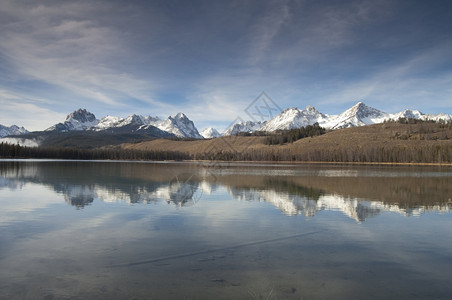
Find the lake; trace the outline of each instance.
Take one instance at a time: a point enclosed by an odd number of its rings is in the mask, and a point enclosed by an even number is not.
[[[198,162],[180,163],[7,160],[0,160],[0,299],[452,299],[452,167],[308,165]]]

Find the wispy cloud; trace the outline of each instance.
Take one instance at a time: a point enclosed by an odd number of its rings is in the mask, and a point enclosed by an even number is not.
[[[23,126],[30,131],[43,130],[55,124],[55,120],[63,121],[67,115],[60,113],[58,113],[50,109],[44,108],[42,107],[42,103],[47,101],[40,99],[32,99],[22,95],[17,95],[4,91],[0,91],[0,105],[2,108],[0,111],[0,119],[2,125],[14,125]],[[29,102],[24,102],[24,99],[28,99]],[[21,123],[17,123],[19,119]]]
[[[268,52],[272,47],[271,47],[274,42],[274,39],[279,33],[284,24],[288,22],[291,16],[290,13],[289,1],[276,1],[274,2],[270,2],[268,8],[264,10],[262,15],[254,16],[255,21],[250,30],[251,40],[251,44],[249,56],[250,56],[250,63],[253,65],[259,63],[268,56]]]
[[[41,4],[34,6],[19,8],[17,3],[7,2],[4,11],[8,16],[14,20],[3,25],[4,27],[0,44],[1,51],[15,67],[19,74],[33,80],[39,80],[58,87],[66,89],[78,95],[107,105],[124,106],[124,99],[131,98],[139,99],[152,104],[159,104],[149,94],[153,84],[146,80],[142,80],[115,67],[120,60],[127,56],[127,47],[121,37],[121,33],[114,28],[105,26],[96,21],[96,7],[86,2],[60,2],[47,5]]]

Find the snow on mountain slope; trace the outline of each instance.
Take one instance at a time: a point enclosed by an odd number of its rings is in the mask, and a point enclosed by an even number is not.
[[[233,124],[230,128],[225,131],[223,135],[227,136],[232,135],[234,135],[240,132],[248,132],[250,133],[259,130],[264,124],[265,126],[266,121],[262,122],[262,121],[253,122],[255,121],[247,121],[243,122],[240,122]]]
[[[297,108],[290,108],[285,110],[268,122],[258,130],[263,131],[274,131],[278,130],[299,128],[304,126],[311,125],[317,122],[320,123],[325,123],[328,119],[328,115],[325,115],[319,112],[312,106],[307,106],[304,111]]]
[[[119,133],[136,132],[148,133],[156,136],[167,137],[177,136],[203,139],[191,120],[181,112],[163,121],[157,117],[143,116],[134,114],[124,118],[112,116],[107,116],[98,121],[92,113],[86,111],[86,109],[80,109],[68,115],[64,123],[59,123],[47,129],[46,131],[66,132],[71,131],[83,130],[106,131]]]
[[[200,134],[206,139],[212,138],[216,138],[221,136],[221,134],[215,129],[211,127],[207,128],[203,129]]]
[[[143,120],[146,123],[144,124],[156,126],[163,121],[158,117],[152,117],[148,115],[149,116],[145,116]]]
[[[187,116],[182,113],[178,113],[177,115],[170,117],[166,120],[162,120],[158,117],[144,116],[134,114],[129,116],[126,118],[121,118],[109,116],[103,117],[93,129],[98,131],[103,130],[107,130],[123,128],[123,129],[128,128],[136,132],[141,131],[148,131],[158,129],[169,134],[163,134],[162,137],[168,137],[174,134],[176,136],[180,137],[203,138],[199,133],[191,120],[189,120]]]
[[[199,133],[194,124],[184,113],[179,113],[174,116],[170,116],[165,120],[158,124],[157,127],[162,130],[168,132],[175,134],[177,137],[186,138],[196,138],[201,139],[203,138]]]
[[[424,114],[423,114],[417,110],[413,110],[407,109],[403,111],[395,114],[391,114],[390,117],[392,119],[405,118],[422,119],[424,118]]]
[[[101,119],[98,124],[90,129],[96,131],[103,131],[111,133],[136,133],[147,134],[155,137],[159,137],[166,138],[175,137],[175,135],[171,133],[162,130],[156,127],[161,121],[158,117],[144,116],[133,114],[125,118],[121,118],[112,116],[107,116]]]
[[[123,127],[129,125],[140,125],[138,126],[157,125],[161,120],[157,117],[144,116],[146,117],[134,114],[126,118],[122,118],[111,116],[107,116],[101,119],[97,125],[91,129],[98,131],[110,129]]]
[[[331,129],[335,129],[353,127],[385,122],[383,121],[391,118],[389,114],[368,106],[361,102],[359,102],[353,106],[337,116],[330,116],[329,120],[323,124],[319,122],[320,125]]]
[[[123,119],[118,117],[107,115],[100,120],[96,126],[94,126],[94,130],[98,131],[103,130],[114,127],[117,127],[123,120]]]
[[[64,132],[78,130],[88,130],[97,125],[99,121],[96,119],[95,115],[89,112],[85,109],[78,109],[67,116],[67,117],[64,123],[59,123],[45,130],[47,131],[51,131]]]
[[[0,126],[0,138],[3,137],[10,135],[19,135],[28,133],[28,129],[27,131],[24,127],[19,127],[15,125],[8,127],[1,125]]]
[[[392,114],[390,114],[390,118],[396,120],[400,118],[410,118],[424,120],[435,120],[433,121],[446,120],[444,121],[452,120],[452,115],[449,115],[442,113],[436,115],[430,114],[425,114],[417,110],[413,110],[407,109],[403,111],[398,113]]]
[[[416,110],[405,110],[399,113],[390,114],[368,106],[361,102],[359,102],[352,107],[337,115],[329,115],[320,113],[313,106],[307,106],[304,111],[297,108],[287,109],[266,123],[266,125],[259,129],[261,131],[269,131],[284,130],[303,127],[304,126],[311,125],[317,122],[321,126],[330,129],[336,129],[361,126],[384,122],[386,120],[397,120],[401,117],[408,118],[412,118],[424,120],[451,120],[452,116],[445,114],[432,115],[430,114],[424,114]]]

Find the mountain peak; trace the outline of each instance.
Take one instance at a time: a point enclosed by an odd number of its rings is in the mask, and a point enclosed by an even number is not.
[[[309,105],[308,104],[305,108],[306,111],[311,112],[318,112],[316,108],[313,106]]]
[[[16,125],[13,125],[9,127],[4,126],[0,124],[0,138],[10,135],[19,135],[28,133],[29,131],[24,128],[25,127],[20,127]]]
[[[266,124],[266,121],[241,121],[231,125],[223,134],[224,136],[234,135],[240,132],[248,132],[250,133],[260,129],[262,126]]]
[[[98,124],[99,120],[96,119],[95,115],[89,112],[85,109],[78,109],[68,115],[64,123],[59,123],[45,130],[47,131],[51,131],[64,132],[78,130],[88,130],[94,126]]]
[[[359,102],[352,107],[344,112],[343,114],[354,115],[360,119],[370,117],[379,117],[384,114],[386,114],[381,111],[372,107],[368,106],[362,102]]]
[[[259,130],[264,131],[274,131],[278,130],[300,128],[300,127],[316,123],[316,122],[323,121],[326,117],[326,116],[317,111],[313,106],[307,105],[304,111],[297,108],[290,108],[285,110],[281,113],[269,121]]]
[[[207,128],[206,128],[200,133],[205,139],[212,138],[216,138],[221,136],[221,134],[215,129],[211,127]]]
[[[81,108],[71,113],[67,116],[66,121],[70,121],[71,119],[76,120],[83,123],[96,121],[96,119],[95,115],[89,112],[85,109],[81,109]]]
[[[181,112],[179,112],[171,118],[175,119],[184,120],[188,120],[188,117],[183,113]]]
[[[145,124],[144,117],[141,116],[136,114],[133,114],[129,116],[125,119],[125,122],[127,122],[131,124],[136,124],[143,125]]]
[[[179,112],[175,116],[171,116],[167,119],[160,123],[157,127],[162,130],[174,134],[179,137],[186,138],[184,137],[201,139],[203,138],[199,133],[194,124],[184,113]]]
[[[282,114],[285,114],[293,112],[297,112],[301,111],[299,109],[295,107],[291,107],[291,108],[284,109],[282,112]]]

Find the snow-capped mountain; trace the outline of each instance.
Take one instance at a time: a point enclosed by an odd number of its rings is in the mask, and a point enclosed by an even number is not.
[[[64,132],[78,130],[89,130],[100,121],[96,119],[95,115],[89,112],[85,109],[78,109],[68,115],[66,119],[63,123],[59,123],[50,127],[45,131],[51,131]]]
[[[207,128],[203,129],[200,134],[206,139],[212,138],[216,138],[221,136],[221,134],[215,129],[211,127]]]
[[[230,128],[225,131],[223,135],[227,136],[232,135],[234,135],[240,132],[248,132],[250,133],[258,130],[263,127],[266,123],[266,121],[256,121],[258,122],[250,121],[243,121],[245,122],[240,122],[233,124]]]
[[[194,124],[184,113],[179,113],[174,116],[170,116],[165,120],[158,124],[157,125],[158,128],[164,131],[172,133],[178,137],[187,138],[196,138],[201,139],[203,138],[199,133]]]
[[[303,127],[304,126],[311,125],[317,122],[321,126],[330,129],[336,129],[361,126],[385,122],[385,120],[396,120],[401,117],[408,118],[413,118],[423,120],[452,120],[452,115],[442,114],[434,115],[428,114],[424,114],[416,110],[410,110],[408,109],[398,113],[387,113],[368,106],[361,102],[359,102],[352,107],[337,115],[333,115],[323,114],[319,112],[312,106],[307,106],[304,111],[297,108],[286,109],[258,130],[263,131],[269,131],[284,130]]]
[[[161,122],[161,121],[158,117],[144,116],[133,114],[126,118],[122,118],[111,116],[107,116],[103,118],[94,126],[93,130],[99,131],[113,128],[117,128],[129,125],[136,125],[143,126],[151,125],[155,126]]]
[[[304,111],[297,108],[290,108],[285,110],[266,123],[266,124],[258,130],[263,131],[274,131],[284,129],[291,129],[298,128],[316,123],[325,123],[328,119],[328,115],[325,115],[319,112],[312,106],[307,106]]]
[[[143,116],[134,114],[124,118],[112,116],[107,116],[99,120],[91,113],[83,109],[79,109],[68,115],[65,122],[56,124],[45,131],[67,132],[70,131],[103,131],[111,133],[134,133],[132,132],[148,133],[158,137],[172,137],[176,136],[181,137],[197,138],[201,139],[203,138],[199,133],[191,120],[184,114],[180,113],[165,120],[161,120],[159,117]]]
[[[424,114],[417,110],[413,110],[407,109],[399,113],[394,114],[390,114],[390,115],[392,119],[405,118],[410,118],[424,120],[432,120],[436,121],[443,120],[448,120],[452,119],[452,115],[449,115],[442,113],[436,115],[430,114]]]
[[[328,128],[335,129],[352,127],[361,126],[384,122],[384,120],[393,119],[389,114],[368,106],[361,102],[357,102],[354,106],[340,114],[336,116],[330,116],[329,120],[325,123],[319,122],[320,125]]]
[[[0,126],[0,138],[3,137],[10,135],[19,135],[28,133],[28,129],[27,131],[24,127],[19,127],[15,125],[8,127],[1,125]]]

